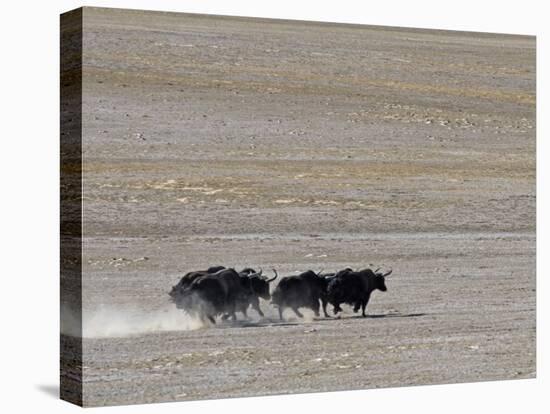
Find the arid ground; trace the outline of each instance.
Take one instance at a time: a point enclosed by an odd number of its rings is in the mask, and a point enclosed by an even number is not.
[[[89,406],[508,379],[535,377],[535,41],[533,37],[204,16],[86,8],[84,12],[83,152],[84,238],[84,404]],[[261,303],[268,317],[261,319],[251,310],[251,320],[200,327],[171,305],[167,292],[186,271],[217,265],[276,268],[282,276],[309,269],[330,271],[374,265],[393,269],[386,292],[373,293],[366,318],[357,317],[348,307],[341,319],[297,318],[289,311],[286,323],[280,323],[268,302]]]

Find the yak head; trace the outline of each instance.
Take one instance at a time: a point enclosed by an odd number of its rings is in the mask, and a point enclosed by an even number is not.
[[[278,276],[277,271],[273,269],[275,276],[270,279],[266,277],[261,275],[261,272],[249,274],[248,278],[249,278],[252,290],[254,294],[261,298],[268,301],[271,297],[269,284],[275,280]]]
[[[171,298],[174,299],[175,299],[176,296],[178,291],[177,286],[176,284],[175,286],[173,286],[169,293],[168,293]]]
[[[184,297],[184,290],[181,283],[176,284],[178,285],[173,286],[170,292],[168,292],[168,293],[170,297],[170,301],[175,304],[177,308],[181,308],[183,307],[183,303],[182,301]]]
[[[183,289],[185,283],[183,277],[176,285],[172,286],[172,289],[168,293],[171,298],[172,301],[176,301],[175,300],[180,294]]]
[[[335,277],[336,273],[328,272],[330,273],[322,273],[323,271],[322,270],[317,273],[317,278],[316,282],[317,287],[321,289],[322,292],[326,293],[328,286],[329,282]]]
[[[392,272],[391,268],[388,272],[384,273],[378,271],[381,269],[377,269],[374,273],[374,288],[384,292],[388,290],[387,289],[385,282],[385,277],[389,276]]]

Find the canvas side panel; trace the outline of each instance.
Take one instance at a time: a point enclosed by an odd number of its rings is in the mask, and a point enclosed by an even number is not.
[[[60,24],[60,194],[60,294],[61,304],[60,367],[60,398],[82,406],[82,47],[83,41],[82,8],[61,15]]]

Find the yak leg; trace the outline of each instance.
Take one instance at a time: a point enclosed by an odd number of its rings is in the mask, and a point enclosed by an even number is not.
[[[224,321],[229,320],[227,319],[232,318],[232,320],[236,320],[237,316],[235,311],[230,311],[225,313],[224,313],[221,318]],[[243,311],[246,317],[246,311]]]
[[[292,307],[292,309],[297,316],[301,318],[303,318],[303,314],[300,313],[297,307]]]
[[[216,324],[214,316],[217,314],[212,315],[213,310],[207,302],[203,300],[200,301],[198,307],[197,312],[202,323],[204,323],[206,318],[207,319],[214,324]]]
[[[235,321],[237,320],[236,309],[235,303],[229,305],[227,311],[228,317],[230,316],[233,321]]]
[[[364,299],[361,304],[362,312],[362,316],[365,317],[366,317],[366,315],[365,310],[370,298],[370,294]]]
[[[312,310],[313,310],[316,317],[318,317],[320,316],[319,311],[320,306],[319,305],[319,301],[318,299],[314,299],[312,302]]]
[[[230,313],[232,321],[236,321],[237,320],[236,307],[237,306],[232,306],[230,309]]]
[[[359,301],[354,304],[353,312],[356,313],[358,312],[362,305],[362,303],[363,302]]]
[[[279,316],[281,321],[284,321],[283,316],[283,307],[281,306],[278,307]]]
[[[240,312],[243,314],[244,318],[248,320],[249,318],[247,312],[249,305],[249,303],[244,301],[236,304],[235,310],[236,312]]]
[[[253,307],[261,317],[264,317],[264,314],[260,308],[259,303],[259,302],[258,298],[254,298],[251,302],[252,307]]]
[[[325,317],[330,317],[330,316],[327,312],[326,308],[328,303],[326,299],[321,299],[322,303],[322,307],[323,311]]]
[[[335,303],[333,308],[333,312],[336,316],[339,312],[342,312],[342,308],[341,308],[339,303]]]
[[[362,317],[366,317],[365,309],[366,309],[367,302],[363,301],[361,304],[362,312]]]

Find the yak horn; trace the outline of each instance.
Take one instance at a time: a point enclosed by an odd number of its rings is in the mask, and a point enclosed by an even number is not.
[[[273,278],[267,280],[268,284],[269,283],[275,280],[278,276],[277,271],[273,268],[272,270],[274,271],[275,275]]]
[[[388,276],[392,273],[392,269],[391,268],[388,272],[382,275],[384,277]]]
[[[259,272],[249,273],[248,276],[250,278],[256,277],[260,277],[260,278],[262,277],[262,273],[261,268]]]
[[[321,274],[324,270],[324,268],[322,268],[317,274],[317,276],[321,276]]]
[[[376,273],[382,268],[378,267],[380,268],[378,268],[373,272]]]

